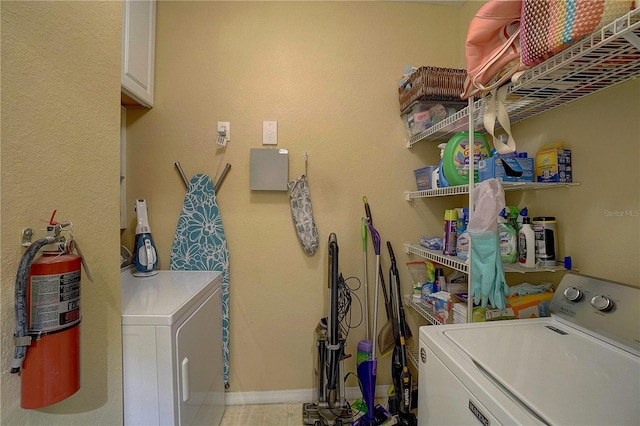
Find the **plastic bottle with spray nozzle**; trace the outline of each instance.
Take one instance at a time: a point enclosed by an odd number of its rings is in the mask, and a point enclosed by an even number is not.
[[[447,255],[456,256],[456,241],[457,237],[456,228],[457,219],[458,219],[456,210],[446,210],[444,217],[444,226],[443,249],[443,254]]]
[[[517,232],[510,222],[509,217],[509,213],[507,209],[503,209],[498,219],[498,229],[499,245],[501,256],[503,263],[515,263],[518,258],[518,236]]]
[[[522,229],[522,224],[524,220],[525,217],[529,217],[529,211],[530,210],[525,207],[524,207],[520,209],[520,213],[518,213],[518,217],[516,220],[516,231],[518,234],[518,262],[520,258],[520,232]]]
[[[456,245],[456,255],[459,259],[463,260],[467,260],[470,246],[470,237],[467,229],[469,218],[469,211],[467,207],[462,209],[462,217],[459,216],[458,221]]]
[[[527,207],[525,207],[520,210],[520,211],[517,218],[517,230],[519,233],[522,228],[523,223],[523,219],[526,217],[528,217],[528,211]]]

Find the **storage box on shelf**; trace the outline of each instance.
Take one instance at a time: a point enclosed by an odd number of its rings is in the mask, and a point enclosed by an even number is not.
[[[407,137],[411,138],[446,119],[446,118],[454,115],[466,106],[466,102],[456,101],[445,101],[419,100],[414,102],[401,113],[407,132]]]
[[[564,148],[561,142],[554,144],[544,146],[536,153],[535,176],[536,182],[572,182],[572,171],[571,150]]]
[[[434,185],[433,173],[437,168],[437,166],[426,166],[419,169],[414,170],[414,173],[416,180],[417,191],[422,191],[431,189]]]
[[[503,182],[534,182],[534,158],[513,158],[513,161],[516,161],[521,169],[520,176],[510,176],[505,169],[503,161],[498,155],[484,160],[481,160],[478,165],[478,171],[479,181],[483,181],[488,179],[495,178]]]
[[[474,321],[489,321],[515,319],[525,319],[545,317],[550,316],[549,305],[554,293],[551,291],[545,293],[520,296],[516,295],[507,297],[507,301],[505,309],[495,309],[489,306],[485,309],[477,309],[477,312],[474,312]]]

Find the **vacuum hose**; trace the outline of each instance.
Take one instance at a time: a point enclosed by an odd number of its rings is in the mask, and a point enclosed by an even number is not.
[[[26,356],[28,346],[30,345],[30,339],[28,336],[28,323],[26,302],[27,284],[31,265],[39,250],[46,245],[55,242],[55,237],[51,236],[39,239],[31,244],[23,256],[19,265],[17,273],[15,292],[15,302],[16,334],[15,332],[16,345],[13,358],[11,362],[11,366],[10,373],[15,374],[19,372]]]

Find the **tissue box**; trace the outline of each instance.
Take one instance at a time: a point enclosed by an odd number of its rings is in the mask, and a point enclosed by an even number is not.
[[[551,182],[568,183],[572,182],[572,174],[571,151],[562,147],[563,143],[559,142],[557,143],[543,146],[536,154],[536,160],[535,173],[537,182]]]
[[[485,314],[485,320],[488,321],[508,319],[524,319],[544,317],[550,316],[549,308],[549,304],[553,296],[554,292],[547,292],[540,294],[521,296],[510,296],[506,298],[507,302],[506,309],[502,310],[498,309],[487,308]],[[476,309],[474,307],[474,314]]]
[[[508,176],[505,171],[502,159],[498,156],[479,161],[478,167],[479,181],[483,181],[488,179],[495,178],[505,182],[534,182],[534,158],[525,158],[511,157],[509,158],[517,162],[522,170],[522,175],[518,177],[512,176]]]
[[[418,191],[434,189],[434,182],[432,182],[432,174],[438,166],[427,166],[422,168],[414,170],[417,186]]]

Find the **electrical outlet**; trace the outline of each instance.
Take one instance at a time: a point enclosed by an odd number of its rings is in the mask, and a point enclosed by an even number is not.
[[[263,121],[263,145],[277,145],[277,121]]]
[[[216,142],[220,145],[226,145],[226,144],[230,139],[230,122],[218,122],[217,125],[217,135]]]

